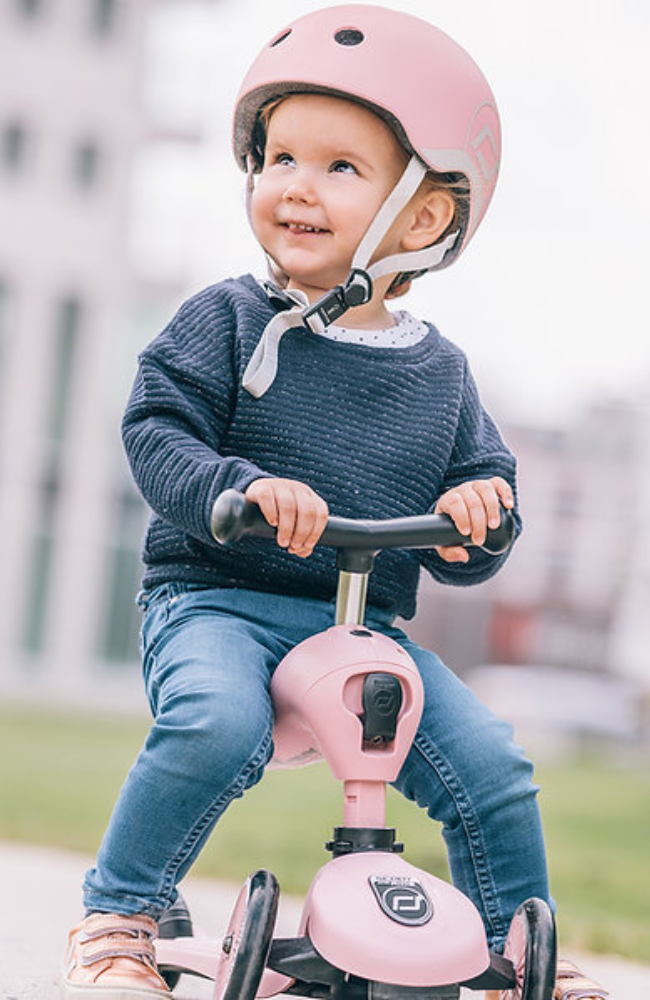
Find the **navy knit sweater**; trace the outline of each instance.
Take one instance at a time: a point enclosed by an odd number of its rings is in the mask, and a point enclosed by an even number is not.
[[[144,546],[145,589],[173,580],[214,587],[238,587],[333,600],[336,586],[335,551],[318,547],[306,561],[289,554],[269,540],[245,539],[230,549],[222,548],[210,535],[210,514],[216,496],[227,487],[243,490],[260,476],[278,476],[305,481],[326,500],[332,514],[350,517],[385,518],[429,512],[442,492],[463,481],[500,475],[514,485],[515,462],[481,403],[464,354],[430,326],[428,336],[411,347],[391,349],[333,342],[299,327],[288,331],[281,341],[278,375],[265,395],[256,400],[241,387],[243,370],[275,308],[251,275],[212,286],[189,300],[140,357],[139,370],[123,423],[123,438],[135,479],[152,512]],[[414,614],[416,590],[421,564],[441,582],[460,585],[474,584],[491,576],[505,559],[472,549],[469,564],[446,564],[435,552],[389,551],[379,554],[369,588],[369,602],[407,618]]]

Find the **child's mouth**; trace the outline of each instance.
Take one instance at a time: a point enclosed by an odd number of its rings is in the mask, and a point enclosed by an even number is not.
[[[319,227],[293,222],[285,222],[280,224],[289,231],[293,235],[315,235],[327,233],[328,230]]]

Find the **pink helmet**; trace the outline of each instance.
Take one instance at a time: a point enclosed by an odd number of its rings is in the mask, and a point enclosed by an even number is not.
[[[435,26],[412,15],[376,6],[357,4],[324,8],[305,15],[280,31],[254,61],[240,89],[234,116],[234,152],[241,166],[245,168],[253,151],[255,123],[260,109],[272,98],[296,92],[322,92],[352,98],[368,106],[388,122],[404,147],[436,172],[463,174],[469,181],[470,209],[458,238],[439,261],[432,260],[428,270],[446,266],[464,249],[486,212],[497,180],[501,143],[500,124],[494,96],[480,69],[463,48]]]

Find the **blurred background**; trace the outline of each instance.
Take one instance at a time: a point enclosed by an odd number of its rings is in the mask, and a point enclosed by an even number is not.
[[[124,714],[110,732],[129,733],[115,754],[117,773],[140,738],[145,705],[140,689],[135,598],[140,574],[139,547],[147,516],[122,455],[118,428],[140,349],[162,328],[184,298],[205,285],[245,271],[264,275],[264,261],[246,225],[243,181],[230,150],[231,111],[240,81],[253,56],[287,21],[323,3],[308,0],[0,0],[0,688],[3,759],[26,763],[26,773],[4,767],[5,820],[0,836],[50,840],[92,851],[96,828],[79,841],[25,803],[38,781],[65,803],[66,792],[52,780],[75,782],[76,746],[93,746],[89,710]],[[590,823],[616,812],[621,825],[603,832],[603,855],[589,862],[605,868],[626,849],[640,859],[629,875],[630,885],[648,873],[650,721],[650,340],[647,314],[650,208],[647,179],[650,7],[642,0],[592,0],[588,5],[563,2],[394,0],[390,5],[431,19],[472,52],[493,86],[504,122],[504,163],[494,203],[469,251],[453,269],[415,283],[406,307],[435,323],[467,352],[485,401],[519,459],[524,533],[504,572],[486,586],[458,593],[423,580],[419,614],[409,628],[417,639],[435,648],[501,714],[513,720],[518,737],[559,775],[557,811],[565,817],[579,789],[588,789]],[[650,912],[646,894],[620,905],[627,923],[616,947],[624,953],[633,927],[646,926],[634,953],[650,961]],[[646,822],[633,847],[620,844],[621,832]],[[98,831],[115,796],[102,786]],[[611,938],[590,929],[589,947],[611,948]],[[85,805],[75,798],[67,812],[78,818]],[[625,805],[614,798],[631,781]]]

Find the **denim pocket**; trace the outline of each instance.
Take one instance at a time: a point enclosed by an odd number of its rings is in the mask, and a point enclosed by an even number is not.
[[[169,585],[165,584],[150,591],[142,592],[138,596],[137,603],[142,608],[143,614],[139,637],[139,643],[145,680],[150,668],[149,660],[161,629],[167,621],[172,598],[169,592]]]

